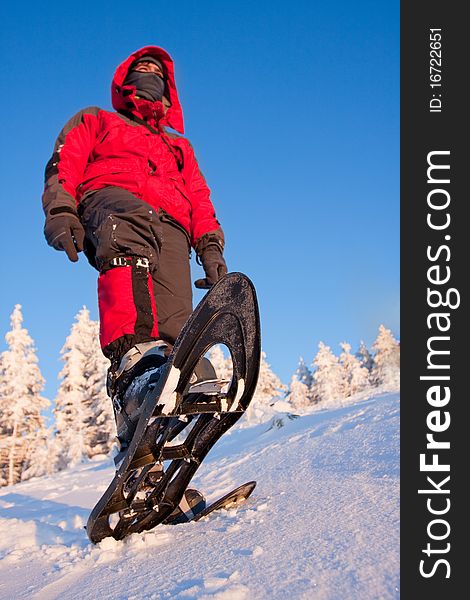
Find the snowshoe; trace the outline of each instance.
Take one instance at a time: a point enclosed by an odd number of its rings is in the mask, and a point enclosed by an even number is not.
[[[237,507],[246,501],[256,487],[256,481],[250,481],[238,487],[233,490],[209,505],[203,508],[199,511],[193,510],[196,515],[190,520],[197,521],[209,515],[216,510],[224,509],[229,510]]]
[[[201,301],[185,325],[168,358],[144,384],[133,392],[137,407],[136,412],[126,425],[127,434],[115,477],[91,513],[87,525],[87,532],[91,541],[96,543],[108,536],[121,539],[130,534],[144,531],[166,521],[176,511],[193,476],[210,449],[223,434],[238,421],[248,406],[255,390],[259,372],[261,347],[258,309],[255,290],[250,280],[241,273],[231,273],[217,282]],[[218,380],[210,364],[203,359],[205,353],[215,344],[223,344],[229,348],[233,364],[233,374],[230,383]],[[162,476],[149,491],[146,478],[156,463],[166,463]],[[195,372],[199,364],[206,370],[202,378]]]
[[[239,506],[247,500],[257,485],[255,481],[250,481],[234,489],[214,502],[207,506],[205,499],[199,491],[188,488],[179,506],[163,524],[175,524],[186,523],[190,521],[197,521],[208,516],[213,512],[221,509],[230,510]],[[189,509],[184,509],[189,503]]]

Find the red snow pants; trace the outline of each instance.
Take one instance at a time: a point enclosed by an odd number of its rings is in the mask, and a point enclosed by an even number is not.
[[[99,271],[98,284],[98,297],[100,320],[100,339],[103,352],[115,365],[134,344],[161,338],[172,345],[192,311],[192,291],[190,273],[190,246],[189,237],[183,227],[164,211],[158,211],[126,190],[116,187],[106,187],[85,197],[79,207],[79,214],[86,233],[85,252],[90,263]]]

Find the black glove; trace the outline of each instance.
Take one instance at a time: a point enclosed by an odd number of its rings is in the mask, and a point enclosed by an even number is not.
[[[220,244],[214,242],[206,246],[198,257],[200,260],[206,275],[205,279],[199,279],[195,281],[195,287],[201,289],[209,289],[221,278],[227,273],[227,266],[222,254],[223,250]]]
[[[56,207],[51,210],[46,218],[44,233],[48,244],[57,250],[65,251],[69,259],[73,262],[78,261],[78,252],[83,251],[85,232],[76,212],[71,207]]]

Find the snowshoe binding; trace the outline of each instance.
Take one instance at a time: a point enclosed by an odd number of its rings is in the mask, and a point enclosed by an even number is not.
[[[148,387],[154,385],[160,376],[160,368],[166,361],[165,353],[168,347],[166,343],[161,340],[156,340],[135,345],[124,355],[117,369],[110,369],[107,382],[108,394],[112,400],[116,422],[117,436],[122,451],[127,448],[134,432],[140,413],[140,409]],[[120,457],[114,462],[119,463]]]

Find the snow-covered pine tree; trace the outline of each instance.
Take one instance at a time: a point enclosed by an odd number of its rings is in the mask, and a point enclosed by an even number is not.
[[[11,329],[5,336],[8,348],[1,356],[0,391],[0,485],[10,485],[20,481],[25,468],[30,469],[37,475],[43,475],[47,470],[47,463],[43,463],[44,448],[47,444],[47,432],[41,411],[50,405],[49,401],[40,395],[45,383],[39,368],[34,343],[28,332],[22,325],[23,320],[21,305],[17,304],[11,316]]]
[[[311,406],[315,403],[313,392],[314,379],[311,371],[305,363],[304,359],[301,357],[296,371],[292,377],[289,388],[289,392],[286,399],[293,407],[293,408],[301,411]]]
[[[80,341],[80,334],[77,314],[77,322],[73,325],[70,333],[61,351],[64,366],[59,374],[59,378],[62,378],[56,398],[54,411],[56,427],[55,449],[56,453],[55,460],[57,471],[77,463],[85,457],[87,452],[87,434],[88,424],[91,419],[91,412],[84,402],[84,392],[86,381],[83,375],[84,367],[84,357],[79,349]]]
[[[323,342],[319,342],[319,350],[313,361],[313,366],[315,369],[313,376],[315,381],[314,390],[315,399],[319,402],[329,403],[335,400],[340,400],[344,398],[347,392],[347,378],[345,369],[340,363],[338,358],[333,353],[330,347],[326,346]]]
[[[391,331],[381,324],[379,328],[379,333],[372,347],[375,352],[374,357],[374,363],[371,374],[372,384],[378,386],[382,386],[391,391],[397,390],[400,385],[400,346],[398,342],[394,337]]]
[[[233,368],[231,356],[225,357],[222,347],[219,344],[214,346],[209,350],[208,357],[211,363],[215,370],[218,378],[226,380],[230,380],[232,376]]]
[[[21,476],[22,481],[35,477],[52,474],[55,469],[55,464],[51,459],[54,455],[54,449],[53,428],[51,428],[38,429],[35,436],[32,438],[30,446],[35,452],[28,452],[28,456],[23,466],[23,470]]]
[[[360,345],[355,355],[359,361],[361,365],[367,369],[370,375],[373,365],[373,358],[367,347],[361,339]]]
[[[314,384],[314,380],[312,371],[310,369],[306,364],[303,358],[304,357],[300,357],[299,364],[297,369],[295,373],[299,381],[306,385],[310,390]]]
[[[369,371],[362,365],[357,357],[351,354],[351,345],[345,342],[340,344],[342,351],[339,357],[339,361],[345,370],[347,381],[347,389],[346,396],[351,396],[365,389],[369,384]]]
[[[264,422],[271,418],[276,411],[273,410],[272,405],[283,397],[287,389],[286,387],[272,370],[270,365],[267,361],[265,352],[261,352],[260,374],[255,392],[241,424],[243,426],[251,425]]]
[[[300,412],[313,405],[313,402],[309,399],[310,392],[309,388],[305,384],[299,380],[295,374],[292,376],[286,401],[290,403],[295,411]]]
[[[88,313],[88,318],[90,329],[90,351],[88,359],[85,365],[86,373],[88,380],[88,386],[87,391],[94,423],[93,433],[93,437],[90,443],[92,450],[89,456],[109,453],[117,435],[111,400],[108,395],[106,389],[106,384],[107,372],[111,362],[102,353],[99,341],[99,322],[90,320]]]
[[[56,465],[58,470],[75,464],[86,458],[99,454],[108,453],[115,433],[111,403],[106,394],[105,384],[106,380],[106,371],[109,363],[100,350],[98,339],[98,324],[90,319],[89,311],[84,306],[76,316],[76,320],[61,352],[64,366],[59,375],[62,379],[56,399],[54,412],[56,419]]]

